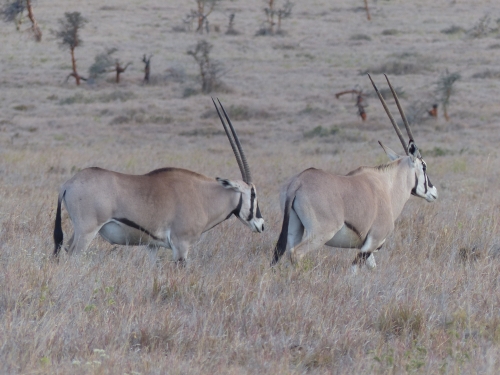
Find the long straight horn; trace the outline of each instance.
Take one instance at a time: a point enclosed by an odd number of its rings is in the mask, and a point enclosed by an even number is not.
[[[380,100],[392,124],[402,144],[405,151],[406,155],[408,155],[408,151],[406,143],[400,129],[399,128],[390,111],[383,97],[376,86],[369,73],[368,76]]]
[[[237,162],[244,181],[246,182],[246,176],[242,161],[240,157],[236,146],[232,136],[231,135],[215,102],[213,98],[212,99],[218,115],[221,121],[229,141]]]
[[[227,114],[219,99],[217,99],[226,118],[228,122],[230,128],[238,149],[243,165],[246,178],[244,177],[243,177],[245,182],[249,184],[253,183],[252,182],[252,179],[249,166],[242,148],[241,144],[237,135]]]
[[[395,91],[390,82],[386,74],[384,74],[385,77],[392,93],[403,121],[408,135],[410,139],[410,141],[414,141],[414,138],[409,124],[403,110]]]

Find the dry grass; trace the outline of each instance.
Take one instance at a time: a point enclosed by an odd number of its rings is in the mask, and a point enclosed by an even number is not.
[[[79,69],[86,71],[98,51],[118,47],[123,61],[134,61],[119,85],[106,81],[78,88],[63,82],[68,70],[68,58],[49,37],[36,44],[7,24],[0,24],[2,70],[0,100],[0,374],[162,374],[167,373],[282,374],[496,374],[500,365],[500,274],[498,117],[499,80],[472,78],[476,72],[496,72],[500,49],[490,48],[499,42],[492,32],[480,38],[453,38],[440,31],[447,25],[467,25],[489,13],[493,20],[500,17],[500,6],[493,2],[380,2],[371,4],[372,22],[348,0],[331,4],[323,0],[297,4],[286,26],[287,35],[270,38],[253,37],[262,17],[262,5],[239,0],[221,4],[222,11],[237,11],[237,36],[209,33],[214,55],[229,68],[224,80],[231,92],[215,93],[230,111],[249,159],[266,223],[266,233],[254,234],[233,218],[204,235],[191,252],[185,270],[171,265],[169,251],[162,252],[157,266],[150,263],[144,248],[113,247],[97,238],[85,255],[52,263],[52,233],[58,187],[80,169],[94,165],[127,173],[145,173],[158,167],[179,166],[217,177],[238,178],[238,169],[209,97],[199,94],[182,97],[188,87],[197,87],[197,67],[185,51],[197,41],[195,33],[171,31],[193,5],[170,1],[140,3],[126,1],[115,6],[92,0],[80,11],[91,22],[81,35],[85,43],[77,52]],[[415,126],[414,132],[440,196],[433,205],[411,197],[383,249],[376,255],[378,268],[352,276],[349,269],[356,252],[323,248],[308,255],[296,270],[283,262],[273,271],[268,267],[281,222],[277,188],[291,175],[312,166],[344,174],[360,165],[376,165],[387,161],[376,141],[380,139],[396,150],[402,150],[378,101],[370,97],[367,122],[356,121],[352,102],[334,100],[333,93],[358,85],[370,93],[368,81],[357,73],[368,66],[380,67],[391,61],[423,67],[392,79],[393,85],[404,91],[403,106],[427,101],[441,70],[462,71],[448,124],[441,117]],[[40,2],[35,10],[45,36],[65,11],[79,11],[69,2]],[[141,57],[152,52],[152,85],[143,85]],[[209,19],[224,30],[228,20],[224,12],[214,12]],[[63,227],[67,239],[72,230],[64,210]],[[432,71],[418,56],[432,56]],[[384,77],[374,76],[381,89]]]

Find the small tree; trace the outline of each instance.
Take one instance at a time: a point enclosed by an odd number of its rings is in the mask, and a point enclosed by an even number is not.
[[[221,62],[212,61],[210,57],[210,52],[213,47],[214,46],[204,40],[200,40],[197,44],[194,49],[187,51],[187,54],[193,56],[199,67],[202,90],[203,93],[208,93],[221,86],[220,77],[223,71]]]
[[[448,108],[451,96],[455,93],[454,83],[458,81],[461,77],[459,73],[451,73],[446,69],[445,73],[441,76],[437,83],[437,89],[436,89],[439,100],[442,105],[443,109],[443,113],[446,121],[449,121]]]
[[[124,67],[118,60],[115,61],[115,66],[114,71],[116,74],[116,83],[119,83],[120,81],[120,75],[125,72],[128,66],[132,64],[132,62],[128,62]]]
[[[263,27],[257,32],[257,35],[271,35],[284,33],[281,29],[281,24],[282,20],[291,16],[293,5],[295,5],[288,0],[286,0],[282,8],[276,9],[276,0],[264,0],[267,6],[263,9],[266,15],[266,20]],[[275,29],[276,24],[277,28]]]
[[[112,55],[118,50],[116,48],[112,48],[107,50],[106,51],[95,56],[94,62],[89,69],[89,76],[94,79],[97,79],[101,77],[105,74],[110,72],[113,67],[115,60]]]
[[[368,4],[368,0],[364,0],[365,9],[367,17],[367,20],[371,20],[371,18]]]
[[[19,31],[22,23],[23,13],[25,9],[25,4],[24,0],[14,0],[14,1],[6,3],[2,9],[1,12],[4,22],[15,22],[16,30]]]
[[[151,59],[153,55],[150,55],[147,59],[146,55],[145,53],[142,60],[145,65],[144,70],[145,75],[144,77],[144,81],[145,83],[149,83],[150,77],[150,71],[151,67],[150,62],[151,64]]]
[[[40,42],[42,38],[42,33],[35,18],[34,14],[31,0],[26,0],[26,6],[28,13],[28,17],[30,20],[32,24],[31,28],[36,41]]]
[[[239,33],[236,29],[235,31],[234,25],[235,13],[231,13],[229,16],[228,28],[227,29],[225,34],[228,35],[238,35]]]
[[[32,24],[31,30],[36,41],[40,42],[42,38],[42,33],[34,15],[33,8],[31,0],[14,0],[12,1],[8,1],[2,9],[1,13],[5,22],[14,22],[19,32],[22,22],[25,9]]]
[[[361,90],[351,89],[353,90],[348,90],[340,92],[336,94],[335,95],[337,99],[346,94],[352,94],[355,98],[356,102],[355,106],[357,107],[358,111],[358,115],[361,117],[362,121],[365,121],[367,117],[365,109],[367,106],[365,98],[365,95],[362,90]]]
[[[89,70],[90,77],[95,79],[104,74],[112,72],[116,73],[116,83],[120,83],[120,75],[125,72],[128,66],[132,64],[131,62],[127,63],[123,68],[118,59],[115,59],[111,56],[117,51],[116,47],[111,49],[109,49],[104,53],[98,54],[95,58],[95,60]]]
[[[81,46],[83,42],[79,36],[79,31],[88,21],[82,16],[80,12],[65,12],[65,18],[59,19],[60,29],[54,32],[55,36],[60,39],[59,43],[61,48],[68,48],[70,49],[72,64],[72,73],[68,75],[67,80],[71,77],[74,77],[78,86],[80,84],[80,80],[86,80],[77,73],[76,61],[74,53],[75,48]]]
[[[191,14],[195,15],[198,21],[198,25],[196,31],[202,35],[204,28],[208,34],[209,30],[209,27],[207,18],[213,11],[220,2],[222,0],[196,0],[197,6],[197,10],[191,12]]]

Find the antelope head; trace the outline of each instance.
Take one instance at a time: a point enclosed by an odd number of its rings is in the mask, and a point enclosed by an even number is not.
[[[395,91],[388,78],[384,73],[384,75],[394,98],[406,129],[409,139],[408,144],[406,144],[403,135],[389,109],[383,97],[376,86],[370,75],[368,74],[369,78],[396,132],[409,159],[410,168],[414,169],[415,175],[415,185],[410,194],[426,199],[429,202],[436,200],[438,196],[437,190],[435,186],[433,186],[427,174],[427,165],[422,157],[420,152],[416,144],[409,124],[403,110]],[[392,150],[384,145],[379,140],[379,143],[391,160],[395,160],[402,157]]]
[[[217,177],[216,179],[224,188],[233,190],[241,194],[239,204],[234,213],[243,223],[252,229],[252,231],[260,233],[264,231],[264,220],[261,214],[257,198],[257,191],[255,186],[252,182],[251,172],[240,142],[227,113],[218,99],[217,100],[227,121],[227,126],[213,98],[212,99],[213,102],[223,126],[238,164],[242,177],[242,181],[225,179]]]

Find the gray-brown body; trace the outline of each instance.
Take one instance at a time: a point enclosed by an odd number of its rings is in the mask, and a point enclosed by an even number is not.
[[[264,220],[261,215],[257,199],[256,187],[252,182],[250,170],[237,135],[226,112],[219,102],[228,124],[227,126],[214,100],[215,106],[239,166],[243,180],[233,180],[218,178],[213,179],[189,170],[177,168],[165,168],[156,170],[143,175],[129,175],[94,167],[82,170],[66,182],[60,189],[54,231],[55,257],[63,245],[63,233],[61,225],[61,212],[63,201],[73,225],[75,231],[68,244],[68,254],[84,251],[98,233],[111,244],[128,245],[146,245],[155,253],[159,246],[172,249],[174,261],[184,261],[190,249],[203,233],[225,220],[234,214],[254,232],[262,232],[264,228]]]
[[[309,251],[324,245],[343,248],[354,248],[361,249],[353,263],[353,270],[365,263],[372,270],[376,265],[373,254],[380,249],[394,228],[394,223],[412,194],[431,202],[437,199],[437,188],[431,184],[426,171],[426,165],[413,139],[411,129],[394,90],[387,77],[386,77],[408,133],[409,141],[407,146],[400,130],[380,93],[372,80],[373,85],[407,155],[402,156],[380,143],[391,162],[377,167],[361,167],[344,176],[335,174],[312,168],[306,170],[291,178],[281,191],[281,204],[284,214],[282,229],[273,256],[271,265],[276,264],[282,255],[287,252],[292,262],[297,262]]]
[[[68,244],[68,253],[78,252],[87,248],[90,242],[98,233],[110,243],[122,245],[147,245],[153,248],[160,247],[171,248],[174,252],[174,259],[185,259],[191,245],[198,240],[201,234],[228,218],[238,207],[242,193],[236,189],[229,189],[214,179],[188,170],[176,168],[167,168],[154,171],[144,175],[129,175],[98,168],[88,168],[79,172],[64,184],[60,191],[59,199],[63,200],[74,227],[74,233]],[[236,185],[247,185],[242,181],[231,181]]]
[[[280,199],[282,208],[288,221],[283,223],[283,227],[273,260],[274,265],[284,252],[288,251],[293,262],[300,260],[308,251],[324,245],[340,248],[356,248],[361,249],[360,257],[369,258],[368,267],[375,267],[373,255],[383,244],[394,228],[394,223],[413,192],[432,202],[437,196],[434,186],[426,192],[424,184],[417,184],[418,177],[422,172],[415,168],[415,163],[410,156],[402,156],[388,164],[377,167],[361,167],[344,176],[313,168],[308,169],[291,178],[282,189]],[[422,173],[421,182],[427,183],[426,177]],[[414,189],[416,185],[423,185],[418,189]]]

